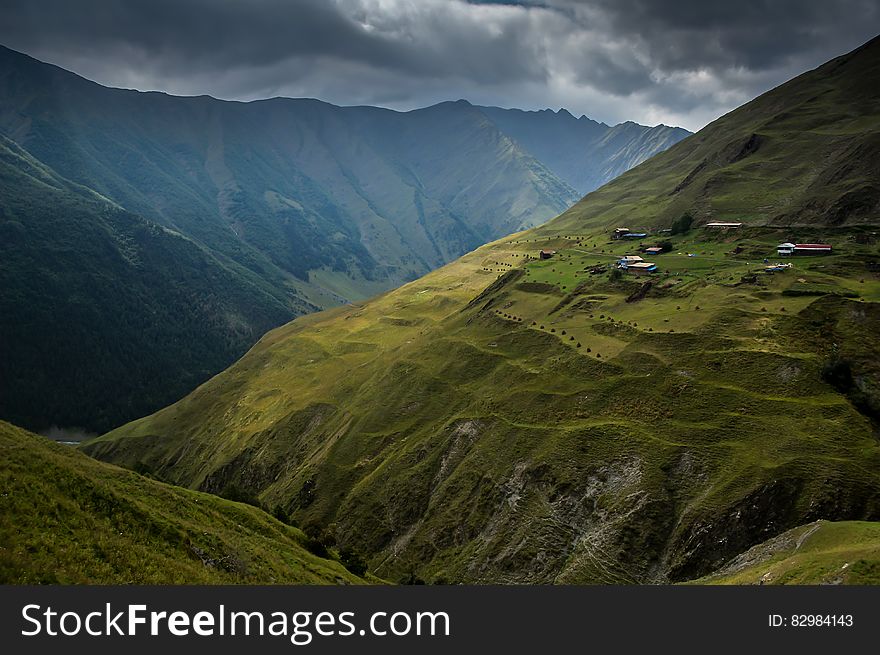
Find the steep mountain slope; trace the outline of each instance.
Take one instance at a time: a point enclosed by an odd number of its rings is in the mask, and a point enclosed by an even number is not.
[[[451,264],[374,300],[309,316],[270,332],[240,361],[177,404],[86,444],[86,452],[194,488],[220,492],[231,485],[247,488],[270,504],[280,503],[300,521],[334,532],[339,542],[366,555],[381,576],[394,580],[489,582],[647,582],[687,580],[710,574],[750,547],[812,520],[880,520],[880,252],[874,236],[880,216],[857,213],[833,220],[835,204],[817,206],[809,228],[754,226],[726,233],[702,228],[654,238],[671,242],[657,261],[661,272],[642,281],[613,268],[619,256],[638,252],[628,240],[610,240],[606,229],[624,214],[606,217],[612,192],[647,225],[665,226],[670,215],[657,179],[655,158],[590,196],[551,224],[482,247]],[[803,124],[815,114],[807,98],[820,94],[836,97],[839,110],[790,137],[794,156],[785,158],[786,140],[774,136],[774,152],[793,170],[807,171],[803,188],[813,188],[815,157],[803,168],[799,160],[835,138],[841,119],[850,121],[849,144],[870,161],[877,154],[878,88],[874,83],[880,40],[763,96],[710,126],[708,135],[718,142],[739,138],[743,115]],[[736,198],[739,207],[775,188],[753,171],[736,167],[708,186],[716,198]],[[756,262],[776,256],[775,245],[787,239],[834,241],[834,255],[797,258],[775,272]],[[709,153],[701,146],[689,162],[684,155],[710,138],[700,133],[659,156],[667,165],[693,171]],[[880,183],[880,168],[866,168],[858,161],[828,187],[838,194]],[[700,213],[701,194],[675,211]],[[557,250],[550,259],[537,259],[538,248]],[[665,193],[671,193],[681,180],[673,174]],[[629,184],[648,176],[644,191]]]
[[[629,121],[612,127],[583,116],[576,118],[565,110],[526,111],[493,107],[478,108],[505,133],[547,166],[558,176],[582,195],[594,190],[632,168],[690,135],[686,129],[662,125],[649,128]]]
[[[880,166],[880,128],[875,117],[880,113],[880,96],[868,81],[880,77],[880,61],[875,53],[880,47],[876,38],[857,51],[834,60],[767,93],[705,127],[698,134],[679,143],[593,193],[552,223],[543,234],[559,234],[573,229],[623,227],[667,227],[684,212],[690,212],[700,224],[710,221],[733,221],[763,226],[792,227],[811,225],[829,227],[867,224],[876,226],[880,205],[880,186],[876,177]]]
[[[415,277],[513,229],[537,225],[565,209],[578,195],[522,150],[468,103],[449,103],[405,114],[367,107],[342,108],[313,100],[276,99],[249,103],[224,102],[205,97],[187,98],[106,88],[4,48],[0,52],[0,130],[65,177],[89,187],[143,217],[172,228],[221,253],[272,281],[281,290],[326,306],[375,293]]]
[[[251,272],[204,250],[178,233],[139,218],[92,191],[68,181],[4,137],[0,139],[0,415],[42,429],[52,424],[106,431],[127,417],[141,415],[176,399],[240,356],[260,335],[289,316],[294,307],[280,292]]]
[[[88,583],[119,584],[228,584],[232,583],[361,584],[365,581],[349,572],[338,562],[315,556],[305,549],[306,538],[300,531],[279,522],[254,507],[171,486],[90,459],[67,446],[59,445],[0,421],[0,584]]]

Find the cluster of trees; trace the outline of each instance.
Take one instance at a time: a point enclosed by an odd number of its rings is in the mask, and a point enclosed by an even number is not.
[[[689,213],[684,213],[676,219],[673,222],[671,226],[671,234],[676,235],[684,234],[690,231],[693,223],[693,216]]]

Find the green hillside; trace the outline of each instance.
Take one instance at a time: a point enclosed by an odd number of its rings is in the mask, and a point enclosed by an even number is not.
[[[373,300],[302,318],[267,334],[244,358],[178,403],[88,443],[85,452],[190,487],[216,492],[240,486],[291,513],[299,523],[332,533],[341,545],[363,554],[380,576],[395,581],[524,583],[631,583],[687,581],[713,573],[741,553],[786,531],[817,520],[880,520],[880,253],[875,232],[880,214],[848,210],[840,221],[837,199],[880,183],[880,168],[862,165],[880,153],[878,87],[873,83],[880,54],[879,40],[748,104],[594,193],[549,225],[489,244],[422,278]],[[756,151],[767,177],[740,161],[718,164],[709,145],[739,140],[747,119],[799,125],[786,139],[777,133]],[[819,192],[798,194],[791,188],[813,189],[826,144],[838,138],[843,113],[849,115],[849,144],[863,153]],[[666,241],[656,274],[641,279],[615,269],[617,258]],[[790,257],[791,266],[768,272],[782,239],[832,242],[833,255]],[[722,197],[736,203],[741,230],[704,229],[706,203]],[[759,218],[780,213],[765,208],[783,172],[791,205],[813,210],[783,224]],[[608,229],[623,222],[651,231],[644,241],[611,240]],[[836,98],[829,113],[817,117],[809,97]],[[686,212],[698,219],[692,228],[678,220],[675,233],[658,232]],[[683,176],[711,159],[676,193]],[[550,259],[538,259],[539,248],[557,251]]]
[[[821,521],[793,529],[753,548],[736,558],[717,573],[696,582],[703,584],[880,584],[880,523],[848,522],[830,523]]]
[[[0,421],[0,584],[232,584],[363,584],[364,580],[348,572],[339,562],[315,556],[305,549],[306,538],[301,532],[274,519],[254,507],[163,484],[107,464],[96,462],[67,446],[59,445]]]

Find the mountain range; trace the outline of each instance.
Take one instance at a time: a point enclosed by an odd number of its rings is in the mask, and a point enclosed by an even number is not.
[[[379,297],[308,315],[269,332],[242,359],[173,405],[84,444],[85,453],[175,484],[216,494],[243,488],[267,507],[280,506],[296,523],[361,556],[375,574],[393,582],[466,583],[662,583],[692,581],[821,581],[876,580],[876,523],[880,518],[880,211],[880,86],[880,38],[748,103],[584,197],[560,216],[539,227],[504,237]],[[830,244],[830,254],[783,258],[776,247],[785,242]],[[623,257],[644,257],[644,268],[619,263]]]
[[[518,112],[453,101],[406,113],[371,107],[339,107],[315,100],[278,98],[246,103],[107,88],[14,51],[0,47],[0,132],[4,181],[0,209],[2,301],[0,324],[0,415],[28,428],[45,429],[52,425],[102,431],[175,400],[241,355],[264,331],[298,315],[371,296],[415,278],[487,242],[556,216],[584,193],[689,134],[677,128],[624,125],[611,127],[561,112]]]

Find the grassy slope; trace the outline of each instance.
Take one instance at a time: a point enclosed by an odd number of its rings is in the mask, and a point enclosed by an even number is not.
[[[681,286],[632,305],[624,302],[634,283],[611,284],[602,276],[568,299],[560,272],[556,284],[528,280],[545,272],[546,264],[529,260],[526,272],[490,291],[462,312],[506,266],[518,267],[535,246],[521,241],[490,246],[378,300],[304,318],[270,333],[242,360],[179,403],[87,445],[87,452],[131,466],[140,464],[175,482],[219,492],[231,484],[245,485],[292,510],[300,522],[335,527],[338,539],[369,555],[384,577],[401,580],[414,571],[427,580],[605,582],[673,580],[699,576],[769,535],[816,518],[878,518],[880,454],[870,421],[818,374],[834,343],[876,379],[877,343],[863,337],[880,329],[880,304],[827,297],[785,297],[780,291],[801,272],[767,279],[767,286],[711,286],[696,273]]]
[[[880,524],[867,522],[842,522],[832,523],[821,521],[793,529],[753,548],[736,558],[717,573],[696,582],[705,584],[880,584]]]
[[[364,582],[333,561],[317,557],[303,549],[304,535],[296,529],[280,523],[256,508],[160,483],[107,464],[96,462],[67,446],[59,445],[0,421],[0,583],[186,584],[273,583],[302,584],[356,584]]]
[[[757,101],[758,109],[743,108],[601,190],[547,226],[492,243],[422,278],[374,300],[303,318],[268,334],[244,358],[182,401],[86,445],[88,453],[129,466],[140,465],[179,484],[215,491],[241,485],[290,510],[300,522],[334,530],[339,541],[369,556],[372,566],[389,579],[498,582],[639,582],[692,579],[710,573],[738,554],[776,534],[817,519],[880,519],[880,450],[876,434],[880,394],[880,284],[877,242],[856,243],[857,228],[839,229],[831,206],[792,238],[834,240],[835,256],[797,259],[793,269],[770,276],[760,264],[789,229],[756,226],[728,235],[698,229],[673,239],[673,252],[657,259],[662,272],[641,302],[625,302],[641,283],[588,273],[635,246],[608,240],[606,227],[637,211],[642,223],[663,226],[670,214],[665,200],[681,178],[648,179],[644,191],[626,185],[678,157],[689,171],[708,153],[689,149],[727,131],[736,140],[742,116],[756,113],[770,121],[768,97],[781,115],[796,122],[812,83],[821,90],[833,82],[827,95],[854,97],[838,111],[856,108],[867,161],[876,153],[872,131],[880,119],[874,96],[864,97],[878,58],[875,45]],[[811,137],[819,149],[826,137],[818,127],[791,135],[794,151],[787,167],[796,170]],[[847,168],[839,189],[877,184],[877,170]],[[743,186],[737,177],[712,188],[718,197],[739,196]],[[630,195],[619,211],[605,201],[611,192]],[[541,246],[560,250],[549,262],[533,259]],[[877,213],[843,222],[877,225]],[[750,172],[745,179],[759,193],[767,189]]]

